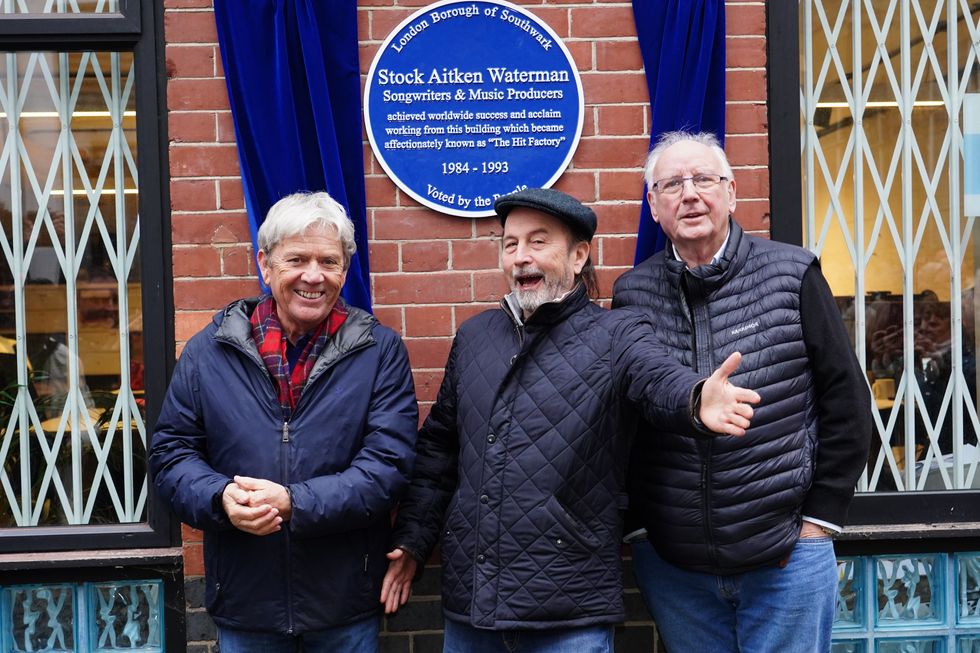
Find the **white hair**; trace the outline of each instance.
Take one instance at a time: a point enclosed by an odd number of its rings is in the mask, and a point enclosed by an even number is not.
[[[344,270],[348,269],[356,249],[355,236],[355,229],[343,206],[325,192],[300,192],[283,197],[270,208],[265,220],[258,230],[258,247],[268,255],[284,239],[301,235],[309,228],[323,229],[330,227],[336,230],[344,253]]]
[[[670,147],[681,142],[692,142],[701,144],[711,149],[718,159],[721,166],[721,174],[730,180],[734,180],[734,174],[724,151],[718,139],[712,132],[700,132],[672,131],[662,134],[647,156],[644,166],[644,178],[648,188],[652,188],[654,182],[653,175],[654,168],[660,156]]]

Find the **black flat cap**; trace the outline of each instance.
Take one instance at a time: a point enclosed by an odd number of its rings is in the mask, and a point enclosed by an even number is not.
[[[517,207],[527,207],[554,216],[568,226],[575,235],[591,241],[597,227],[597,217],[593,210],[566,193],[552,189],[538,188],[529,188],[500,197],[494,202],[494,208],[503,225],[510,211]]]

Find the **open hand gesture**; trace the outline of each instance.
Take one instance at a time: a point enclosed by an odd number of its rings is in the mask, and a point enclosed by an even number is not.
[[[741,437],[749,426],[753,413],[752,404],[760,403],[761,398],[755,391],[732,385],[727,378],[736,371],[742,357],[738,351],[729,356],[705,382],[702,388],[699,418],[704,426],[714,432]]]
[[[383,582],[380,600],[385,606],[385,614],[392,614],[408,600],[412,582],[415,576],[417,568],[417,563],[414,557],[403,549],[396,548],[388,553],[389,566]]]

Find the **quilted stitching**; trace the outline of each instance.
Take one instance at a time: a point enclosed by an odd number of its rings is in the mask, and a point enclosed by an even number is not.
[[[581,290],[562,303],[551,316],[535,314],[521,335],[503,310],[489,311],[463,324],[454,343],[454,378],[447,380],[456,392],[456,428],[459,449],[458,482],[442,531],[444,605],[448,613],[484,627],[505,628],[531,624],[556,626],[620,621],[624,618],[619,551],[621,501],[629,436],[622,397],[624,370],[614,366],[616,336],[621,330],[645,345],[629,348],[626,364],[652,353],[654,338],[635,325],[622,329],[624,320],[637,321],[636,316],[608,312],[590,303]],[[676,411],[686,413],[687,390],[670,393]],[[420,490],[415,483],[404,503],[409,515]],[[650,378],[638,378],[635,382],[644,387]]]

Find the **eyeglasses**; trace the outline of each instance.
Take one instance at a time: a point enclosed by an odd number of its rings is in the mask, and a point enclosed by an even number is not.
[[[727,181],[729,177],[713,174],[702,173],[689,177],[674,177],[662,179],[655,182],[652,187],[654,191],[668,195],[674,195],[681,192],[686,181],[690,180],[694,186],[696,190],[709,190],[723,181]]]

